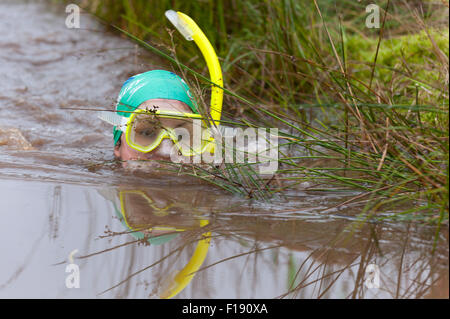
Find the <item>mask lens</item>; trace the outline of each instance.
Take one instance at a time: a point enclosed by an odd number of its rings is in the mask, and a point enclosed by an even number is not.
[[[127,219],[128,225],[133,228],[138,229],[142,229],[151,227],[152,223],[151,218],[153,214],[149,214],[149,204],[146,199],[142,195],[133,193],[126,193],[124,196],[124,212],[123,212]]]
[[[156,116],[152,114],[138,114],[136,116],[131,124],[132,126],[130,133],[130,138],[132,143],[139,145],[143,147],[148,147],[155,143],[159,135],[163,129],[162,124]]]
[[[193,137],[194,133],[194,121],[192,118],[184,117],[175,117],[171,118],[162,118],[163,126],[172,128],[173,137],[178,144],[179,147],[185,150],[188,150],[192,148]]]

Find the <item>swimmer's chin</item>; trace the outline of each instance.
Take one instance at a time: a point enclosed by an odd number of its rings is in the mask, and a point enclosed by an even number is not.
[[[130,159],[126,160],[122,160],[122,167],[125,169],[133,171],[137,170],[146,171],[152,171],[159,168],[167,167],[168,163],[161,161],[156,160],[138,159]]]

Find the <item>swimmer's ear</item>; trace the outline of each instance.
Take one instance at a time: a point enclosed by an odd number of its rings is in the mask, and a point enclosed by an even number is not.
[[[121,138],[117,141],[117,142],[114,147],[114,153],[115,157],[120,158],[120,154]]]

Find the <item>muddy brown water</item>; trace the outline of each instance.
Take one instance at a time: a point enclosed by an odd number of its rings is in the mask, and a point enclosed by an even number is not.
[[[108,32],[87,14],[81,15],[81,29],[66,29],[64,7],[39,2],[1,1],[0,6],[0,179],[1,215],[0,250],[0,298],[160,298],[178,289],[177,298],[449,298],[448,232],[445,226],[438,235],[434,253],[435,227],[405,222],[374,222],[362,224],[357,222],[358,210],[348,207],[332,208],[355,194],[299,191],[267,203],[257,202],[228,194],[207,184],[183,177],[131,172],[116,166],[113,156],[111,127],[94,117],[91,111],[61,111],[60,107],[111,107],[122,84],[130,75],[160,67],[156,59],[127,40]],[[159,242],[148,237],[159,235]],[[183,268],[188,276],[180,275]]]

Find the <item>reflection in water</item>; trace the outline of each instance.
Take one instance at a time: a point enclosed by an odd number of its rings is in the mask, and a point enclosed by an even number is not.
[[[218,202],[216,194],[207,194],[202,186],[163,185],[151,187],[131,188],[127,186],[94,188],[85,186],[8,180],[0,182],[0,194],[9,200],[8,209],[2,212],[2,231],[0,235],[0,248],[2,259],[0,277],[0,297],[133,298],[393,298],[448,298],[448,230],[443,230],[437,239],[436,248],[433,253],[434,227],[422,226],[411,223],[360,223],[355,219],[311,212],[286,216],[275,213],[283,202],[276,202],[263,206],[230,196],[222,196]],[[80,268],[80,289],[69,289],[64,286],[67,255],[78,248],[74,261]],[[379,288],[370,288],[368,265],[375,265],[379,272]],[[306,201],[306,197],[289,198],[301,210]]]
[[[128,41],[107,32],[87,15],[83,15],[81,30],[66,29],[64,8],[35,2],[1,1],[0,6],[0,30],[7,30],[0,38],[0,85],[0,191],[2,227],[0,234],[0,297],[37,298],[275,298],[448,298],[448,229],[444,227],[437,235],[435,227],[404,222],[358,224],[359,207],[338,205],[357,195],[352,193],[313,192],[301,189],[269,203],[254,202],[232,196],[193,179],[123,170],[113,159],[112,135],[109,127],[87,111],[66,111],[63,107],[114,107],[118,89],[130,75],[166,66]],[[67,255],[78,249],[73,261],[80,268],[80,289],[69,289],[65,286]],[[371,268],[379,271],[379,288],[368,288],[377,281],[366,271]]]
[[[416,236],[419,226],[413,224],[393,225],[379,223],[371,224],[362,224],[344,219],[321,220],[281,219],[270,216],[244,216],[237,214],[207,214],[203,211],[195,211],[186,204],[186,192],[171,192],[167,189],[151,188],[130,189],[121,187],[117,189],[101,189],[101,194],[113,204],[115,214],[126,231],[112,232],[108,236],[119,236],[127,243],[123,235],[135,237],[131,245],[142,245],[156,253],[151,263],[133,272],[123,274],[121,280],[105,290],[101,294],[118,289],[136,276],[154,279],[146,282],[144,290],[151,289],[150,297],[171,298],[182,292],[192,281],[196,287],[195,297],[225,296],[214,290],[226,287],[235,281],[226,297],[249,297],[249,295],[240,295],[240,290],[249,290],[252,297],[305,298],[410,298],[445,297],[448,293],[448,270],[447,248],[441,244],[433,255],[429,241],[430,231],[424,239]],[[206,280],[216,281],[216,285],[202,283],[197,287],[194,276],[200,275],[200,282],[205,280],[204,273],[209,273]],[[200,193],[192,191],[190,199],[203,201]],[[152,268],[156,268],[149,278],[145,273]],[[214,259],[206,259],[209,249]],[[193,289],[183,298],[192,297]],[[211,280],[211,275],[223,277]],[[261,291],[264,286],[272,288]],[[246,282],[247,287],[242,287],[242,282]],[[117,244],[113,249],[121,247]]]
[[[189,231],[194,233],[199,231],[199,229],[208,225],[209,221],[200,217],[195,216],[195,210],[193,216],[188,220],[180,218],[176,213],[177,202],[169,202],[164,198],[160,198],[155,201],[149,194],[142,190],[120,190],[119,195],[120,207],[115,204],[115,198],[112,199],[115,211],[119,219],[135,238],[151,245],[161,245],[177,237],[180,233]],[[165,277],[159,285],[158,290],[159,297],[165,299],[174,297],[187,286],[203,263],[209,249],[211,233],[205,231],[197,241],[195,249],[188,263],[180,270]],[[193,234],[184,237],[192,241]]]

